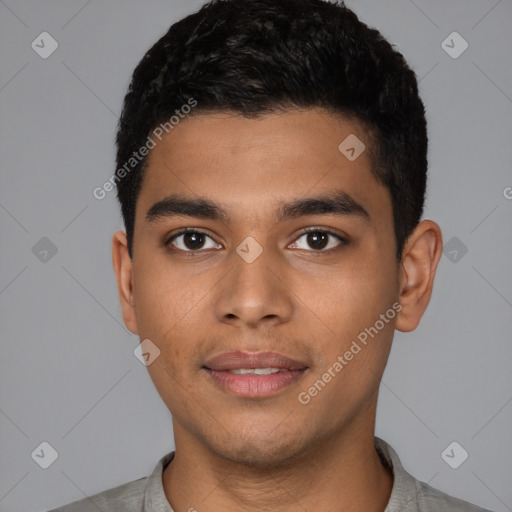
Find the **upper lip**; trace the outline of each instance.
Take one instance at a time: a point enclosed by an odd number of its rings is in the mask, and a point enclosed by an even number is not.
[[[224,353],[210,359],[203,366],[209,369],[217,371],[239,369],[270,368],[274,368],[292,370],[298,370],[307,369],[306,365],[296,360],[275,352],[262,352],[256,353],[252,352],[234,351],[235,352]]]

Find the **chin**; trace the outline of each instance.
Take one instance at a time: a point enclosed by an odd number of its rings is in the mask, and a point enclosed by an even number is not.
[[[274,469],[285,466],[289,466],[291,461],[296,460],[301,451],[288,443],[275,444],[274,442],[270,447],[268,441],[265,446],[264,443],[257,443],[252,440],[244,442],[232,443],[228,446],[223,447],[222,451],[219,455],[226,460],[232,463],[254,469],[261,470],[265,470]]]
[[[291,463],[306,458],[309,451],[316,443],[304,437],[304,432],[297,428],[295,432],[289,430],[285,432],[274,427],[267,429],[263,429],[256,425],[238,431],[231,429],[229,435],[220,435],[206,441],[207,445],[214,454],[230,463],[245,466],[254,470],[266,471],[283,467],[290,467]]]

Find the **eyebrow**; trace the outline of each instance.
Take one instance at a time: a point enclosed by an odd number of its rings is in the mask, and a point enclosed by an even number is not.
[[[352,216],[361,218],[369,221],[370,216],[364,207],[345,192],[336,190],[332,192],[313,197],[301,198],[288,202],[279,203],[276,211],[278,222],[310,215],[324,215],[331,214],[341,216]],[[228,211],[224,206],[206,198],[192,198],[181,195],[173,194],[153,204],[146,214],[146,222],[151,223],[164,218],[170,218],[178,216],[186,216],[228,223],[230,219]]]

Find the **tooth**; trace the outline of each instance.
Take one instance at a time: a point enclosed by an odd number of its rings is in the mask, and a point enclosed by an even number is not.
[[[256,368],[254,369],[234,369],[230,370],[231,373],[244,375],[248,374],[263,375],[267,375],[276,373],[282,371],[277,368]]]
[[[271,369],[269,368],[258,368],[253,370],[256,375],[268,375],[271,373]]]

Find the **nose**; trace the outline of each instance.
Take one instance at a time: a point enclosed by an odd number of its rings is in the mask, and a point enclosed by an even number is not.
[[[219,322],[228,323],[236,326],[256,328],[263,323],[265,327],[282,323],[289,322],[294,309],[293,294],[289,286],[284,265],[279,263],[276,258],[273,258],[269,251],[264,250],[253,262],[246,261],[236,253],[233,254],[229,263],[231,269],[219,284],[215,301],[215,316]]]

